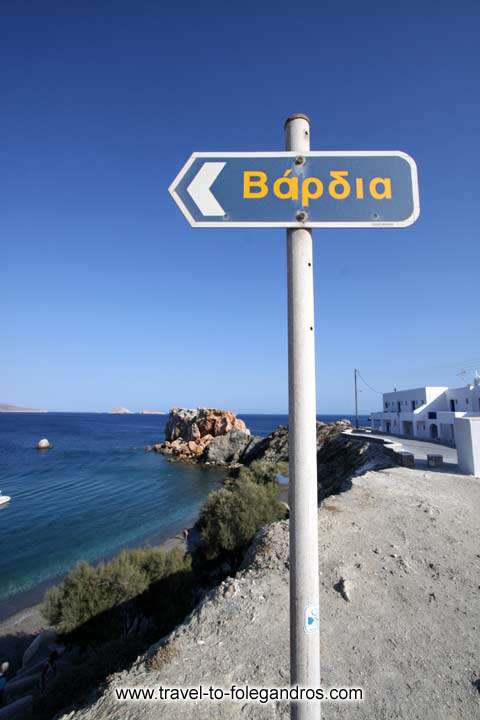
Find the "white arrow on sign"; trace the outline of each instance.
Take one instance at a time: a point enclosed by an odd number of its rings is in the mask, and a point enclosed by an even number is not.
[[[205,216],[224,216],[226,213],[213,194],[210,189],[212,185],[226,164],[225,162],[205,162],[200,169],[187,188],[187,191],[201,212]]]

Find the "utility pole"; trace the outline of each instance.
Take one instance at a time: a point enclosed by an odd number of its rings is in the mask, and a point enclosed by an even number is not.
[[[354,372],[354,377],[355,399],[355,424],[357,429],[359,428],[358,411],[358,401],[357,380],[357,375],[358,371],[355,367]]]
[[[318,550],[318,505],[316,447],[316,404],[312,233],[308,228],[287,229],[289,394],[289,480],[290,530],[290,686],[320,687],[319,563]],[[300,171],[306,159],[301,155],[310,150],[310,121],[304,114],[290,115],[285,124],[286,149],[298,152],[296,162]],[[321,716],[320,702],[292,702],[291,717],[295,720],[319,720]]]

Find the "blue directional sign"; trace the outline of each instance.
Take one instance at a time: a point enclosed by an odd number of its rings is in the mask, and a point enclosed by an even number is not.
[[[232,153],[193,153],[168,190],[189,222],[194,227],[407,227],[419,217],[419,200],[416,162],[408,155],[399,151],[318,151],[300,155],[294,152]]]

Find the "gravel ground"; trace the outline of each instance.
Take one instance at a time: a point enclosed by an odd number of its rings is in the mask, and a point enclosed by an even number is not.
[[[322,719],[395,720],[471,720],[480,718],[480,480],[457,475],[396,468],[369,472],[354,481],[350,491],[327,499],[319,512],[321,605],[322,685],[363,687],[365,698],[362,703],[324,703]],[[142,658],[128,671],[112,677],[102,695],[81,710],[67,714],[76,720],[149,720],[155,718],[174,720],[241,719],[258,720],[290,717],[287,704],[225,703],[117,703],[114,697],[114,687],[135,686],[255,685],[282,686],[288,685],[288,522],[281,522],[261,532],[249,554],[247,569],[220,586],[164,643],[151,649],[150,658]],[[334,588],[342,577],[347,581],[349,601]]]

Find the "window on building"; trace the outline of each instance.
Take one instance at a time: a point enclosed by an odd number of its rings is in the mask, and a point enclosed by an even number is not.
[[[466,403],[468,406],[469,402],[469,400],[467,397],[466,399]]]

